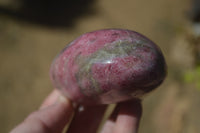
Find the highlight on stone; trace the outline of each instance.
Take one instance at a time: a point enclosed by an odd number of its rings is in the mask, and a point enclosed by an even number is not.
[[[140,99],[143,95],[152,91],[162,83],[166,76],[166,65],[164,57],[159,47],[146,37],[134,31],[119,29],[106,29],[92,32],[86,33],[76,39],[66,46],[54,60],[51,66],[50,75],[52,81],[55,88],[59,89],[65,96],[71,99],[71,100],[80,104],[92,105],[97,104],[110,104],[132,99]]]

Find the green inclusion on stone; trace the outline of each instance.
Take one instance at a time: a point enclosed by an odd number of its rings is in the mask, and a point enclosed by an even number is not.
[[[103,92],[99,86],[98,82],[94,79],[91,71],[92,65],[96,63],[100,63],[105,64],[109,62],[113,63],[112,62],[112,59],[116,57],[125,57],[133,53],[134,50],[139,47],[150,47],[146,45],[148,43],[147,40],[135,42],[130,42],[126,40],[122,40],[122,41],[113,42],[112,44],[106,44],[105,46],[89,56],[82,56],[80,53],[75,60],[75,63],[78,64],[80,70],[75,74],[76,76],[76,78],[80,88],[81,88],[82,93],[86,95],[84,90],[88,89],[88,88],[83,88],[83,86],[81,84],[81,80],[85,78],[89,80],[91,82],[91,86],[92,86],[90,89],[94,89],[89,92],[95,93],[90,95],[92,95],[96,94],[103,93]]]

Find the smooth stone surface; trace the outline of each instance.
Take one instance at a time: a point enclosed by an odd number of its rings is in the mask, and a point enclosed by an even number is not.
[[[128,30],[118,29],[109,29],[105,30],[100,30],[84,34],[67,45],[55,59],[51,65],[50,74],[54,87],[60,89],[65,96],[78,103],[85,104],[105,104],[114,103],[135,98],[141,98],[145,94],[151,91],[162,83],[166,75],[166,65],[165,60],[161,51],[155,44],[144,36],[136,32]]]

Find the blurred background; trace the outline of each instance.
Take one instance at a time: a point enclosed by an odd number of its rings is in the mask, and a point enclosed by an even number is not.
[[[145,35],[159,45],[163,52],[168,65],[168,76],[164,83],[155,91],[146,97],[143,101],[144,110],[139,133],[196,133],[200,132],[200,117],[199,113],[200,109],[200,0],[104,0],[11,0],[0,0],[0,96],[0,132],[3,133],[9,132],[14,126],[20,122],[31,112],[37,109],[40,104],[53,88],[49,78],[49,68],[54,57],[71,41],[83,33],[99,29],[110,28],[123,28],[137,31]]]

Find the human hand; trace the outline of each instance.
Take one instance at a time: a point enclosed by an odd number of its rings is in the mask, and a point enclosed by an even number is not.
[[[74,108],[70,100],[65,98],[55,89],[44,101],[41,106],[40,109],[32,113],[21,123],[15,128],[10,133],[61,133],[66,124],[68,124],[73,114],[75,114],[71,122],[67,133],[95,133],[98,128],[103,116],[106,109],[106,105],[90,106],[82,108]],[[126,101],[128,102],[119,103],[109,118],[107,119],[102,127],[101,133],[137,133],[139,122],[141,117],[142,107],[140,101]]]

